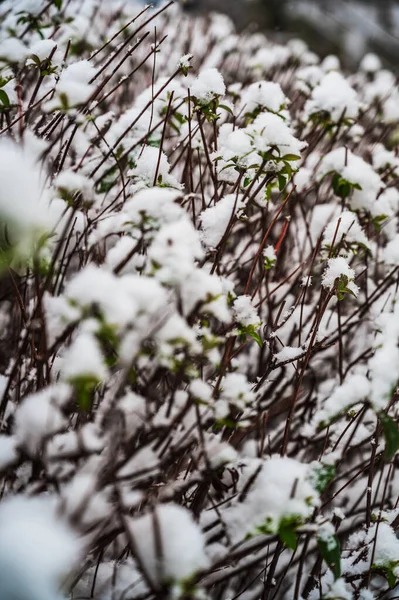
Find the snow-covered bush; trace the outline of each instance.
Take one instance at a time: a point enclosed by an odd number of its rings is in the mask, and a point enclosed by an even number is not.
[[[399,89],[396,78],[373,54],[365,57],[355,75],[342,72],[337,56],[321,60],[298,39],[281,46],[258,34],[236,34],[228,19],[216,14],[193,19],[171,3],[152,8],[120,0],[4,0],[0,5],[0,324],[0,598],[6,600],[211,598],[257,600],[367,600],[397,597],[399,586],[398,382],[399,378]]]

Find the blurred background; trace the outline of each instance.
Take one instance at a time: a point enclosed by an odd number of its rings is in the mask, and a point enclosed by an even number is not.
[[[337,54],[345,66],[353,68],[365,53],[371,51],[378,53],[392,70],[398,70],[399,60],[399,0],[181,0],[185,10],[195,13],[203,13],[212,10],[226,13],[232,18],[239,30],[247,29],[264,31],[281,42],[292,37],[299,37],[305,40],[312,50],[323,56],[332,53]]]

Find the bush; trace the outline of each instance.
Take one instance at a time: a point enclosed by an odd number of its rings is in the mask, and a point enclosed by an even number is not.
[[[337,57],[318,58],[299,39],[279,46],[259,34],[237,36],[226,17],[188,18],[170,3],[156,8],[96,0],[4,1],[1,5],[0,155],[1,385],[0,416],[0,597],[22,600],[53,600],[64,592],[74,599],[227,598],[366,600],[393,597],[399,574],[399,552],[397,384],[399,377],[399,308],[398,157],[399,91],[394,75],[368,54],[355,75],[342,74]]]

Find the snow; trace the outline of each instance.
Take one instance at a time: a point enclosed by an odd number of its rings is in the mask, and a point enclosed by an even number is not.
[[[159,460],[157,456],[150,446],[144,446],[129,459],[117,472],[117,477],[122,478],[133,477],[136,482],[139,476],[140,478],[140,472],[144,472],[144,478],[148,476],[148,472],[157,468],[159,464]]]
[[[383,410],[396,422],[399,354],[399,292],[394,267],[399,266],[399,159],[398,155],[399,91],[397,77],[374,56],[366,56],[356,73],[346,74],[335,55],[319,59],[300,39],[278,45],[260,33],[238,33],[224,16],[182,14],[177,2],[153,21],[160,47],[156,49],[153,28],[145,41],[137,31],[153,14],[149,8],[133,22],[138,7],[133,3],[69,0],[60,12],[54,4],[41,16],[41,34],[24,10],[46,9],[46,0],[0,1],[0,48],[14,46],[17,64],[3,62],[2,78],[11,106],[3,110],[4,140],[0,142],[0,211],[2,251],[0,358],[2,408],[0,440],[0,597],[9,600],[61,600],[62,596],[103,600],[170,595],[171,600],[187,596],[255,599],[264,593],[300,598],[307,581],[306,562],[300,589],[295,592],[296,561],[286,543],[280,552],[270,593],[256,569],[259,561],[271,562],[283,525],[310,539],[308,551],[317,559],[317,538],[329,542],[345,511],[347,515],[338,532],[342,545],[342,577],[337,581],[324,560],[318,585],[307,597],[372,599],[361,588],[368,573],[367,552],[372,543],[364,527],[368,485],[374,489],[372,518],[391,525],[397,517],[398,480],[381,459],[387,440],[375,434]],[[58,575],[50,564],[36,569],[34,552],[46,554],[47,536],[56,536],[63,551],[75,534],[88,543],[75,546],[76,565],[65,555]],[[12,545],[33,554],[8,566],[2,522],[3,506],[19,498],[24,495],[27,508],[19,525],[17,512],[7,521]],[[303,378],[294,419],[287,419],[287,405],[296,385],[295,368],[315,341]],[[378,560],[399,556],[393,534],[382,526]],[[337,466],[334,493],[321,498],[317,487]],[[372,487],[367,481],[370,455],[375,449],[380,469]],[[28,520],[43,522],[50,532],[30,534]],[[36,519],[32,501],[41,504],[43,519]],[[90,396],[90,411],[82,411],[85,390]],[[379,573],[372,572],[371,590],[379,586]],[[45,63],[41,81],[36,56]],[[249,336],[262,336],[262,349]]]
[[[310,98],[305,105],[305,113],[308,117],[321,113],[327,113],[332,121],[336,123],[342,118],[349,119],[356,119],[359,113],[360,107],[356,92],[349,84],[347,80],[338,71],[330,71],[322,78],[320,82],[314,89]]]
[[[137,312],[137,306],[135,300],[130,291],[124,283],[111,273],[91,264],[84,268],[73,278],[69,281],[65,291],[65,296],[76,305],[84,309],[88,308],[94,304],[99,306],[107,323],[111,325],[125,326],[127,323],[132,322]],[[114,292],[118,290],[117,294]]]
[[[51,496],[31,497],[17,495],[2,500],[0,507],[0,597],[9,599],[52,600],[59,597],[59,591],[62,583],[72,566],[78,562],[81,551],[81,545],[75,534],[56,511],[56,498]]]
[[[94,78],[96,71],[90,62],[86,60],[81,60],[67,66],[61,74],[56,87],[55,97],[46,104],[46,109],[50,111],[60,107],[69,108],[79,106],[87,102],[95,90],[95,86],[89,82]]]
[[[372,53],[367,53],[361,61],[359,68],[366,73],[370,73],[374,74],[382,68],[382,64],[380,58],[376,54]]]
[[[88,378],[93,379],[99,382],[107,379],[108,373],[107,369],[104,363],[104,358],[101,352],[99,344],[94,336],[90,332],[81,331],[66,351],[62,358],[61,374],[64,380],[72,382],[80,378]]]
[[[44,184],[43,175],[33,150],[27,143],[23,146],[8,139],[1,139],[0,144],[0,176],[2,183],[0,191],[0,215],[3,222],[7,223],[8,231],[8,236],[15,245],[17,252],[25,254],[30,253],[32,244],[41,235],[50,229],[52,224],[50,216],[48,193],[43,190]]]
[[[175,504],[163,504],[156,507],[154,513],[149,513],[139,518],[130,520],[129,527],[132,537],[133,545],[145,570],[146,575],[155,587],[159,588],[162,582],[177,582],[185,580],[192,576],[199,570],[208,567],[208,559],[205,552],[204,538],[199,527],[194,521],[188,510]],[[159,530],[160,556],[157,552],[155,527]]]
[[[4,62],[8,62],[16,64],[24,62],[29,53],[28,49],[20,40],[15,37],[12,37],[5,39],[0,42],[0,59]]]
[[[134,250],[137,246],[136,240],[127,235],[120,238],[107,254],[105,263],[112,272],[119,267],[130,255],[131,257],[126,263],[124,267],[118,271],[122,275],[130,272],[135,273],[137,267],[141,267],[143,263],[137,261],[137,255],[135,255]]]
[[[191,222],[185,219],[182,219],[177,222],[165,225],[162,227],[155,237],[148,254],[149,258],[156,267],[155,276],[161,282],[167,282],[171,284],[183,283],[185,279],[193,270],[195,258],[202,258],[203,253],[198,234]]]
[[[335,55],[329,55],[324,58],[324,59],[321,64],[322,69],[326,72],[333,71],[339,71],[340,69],[340,62],[339,58]]]
[[[399,542],[394,531],[390,525],[382,521],[371,526],[367,533],[367,541],[369,542],[368,551],[368,559],[370,562],[373,555],[373,565],[384,568],[385,567],[392,569],[397,579],[399,576],[399,567],[397,565],[399,558]],[[375,545],[374,555],[373,553],[373,547]]]
[[[349,244],[355,243],[360,244],[369,249],[370,245],[368,239],[360,225],[356,213],[349,211],[343,211],[341,214],[329,222],[323,233],[323,245],[331,247],[333,242],[335,247],[339,246],[342,239]]]
[[[261,325],[261,320],[252,302],[251,297],[246,295],[243,295],[236,298],[233,303],[233,311],[236,321],[245,326],[245,327],[252,326],[257,328]]]
[[[181,195],[180,192],[174,189],[155,187],[150,188],[141,190],[135,193],[131,199],[128,199],[123,208],[123,212],[129,220],[139,225],[144,220],[147,226],[151,226],[157,229],[161,224],[174,222],[183,216],[184,212],[177,201]]]
[[[57,176],[53,183],[55,187],[71,192],[75,192],[79,191],[86,197],[90,197],[93,192],[93,185],[89,178],[81,174],[75,172],[71,170],[64,170]]]
[[[240,408],[244,408],[245,404],[250,403],[255,398],[255,394],[251,389],[251,385],[243,374],[239,373],[228,373],[223,379],[221,384],[222,390],[222,398]]]
[[[188,316],[194,310],[201,304],[203,312],[212,314],[221,321],[227,323],[231,321],[231,312],[227,300],[222,280],[216,276],[208,274],[202,269],[195,268],[188,277],[181,282],[181,293],[184,315]]]
[[[318,504],[318,494],[309,482],[309,466],[291,458],[273,456],[269,459],[264,461],[259,472],[244,501],[226,509],[223,516],[227,523],[232,539],[235,543],[245,537],[247,533],[255,533],[257,528],[265,525],[271,533],[277,532],[281,521],[286,518],[306,519],[313,511],[313,507]]]
[[[191,95],[197,98],[198,101],[203,104],[208,104],[214,100],[219,96],[224,96],[226,89],[223,78],[219,71],[215,68],[209,68],[201,72],[191,86]]]
[[[139,427],[145,424],[146,408],[146,402],[145,398],[129,390],[118,402],[118,408],[123,414],[125,427],[131,436],[133,436]]]
[[[201,215],[202,231],[203,240],[206,245],[212,248],[216,248],[221,241],[233,216],[238,214],[245,206],[241,196],[234,194],[230,194],[220,199],[215,205],[204,210]]]
[[[46,437],[48,437],[66,427],[67,422],[58,405],[64,398],[69,391],[69,387],[60,387],[55,385],[25,397],[22,402],[16,413],[14,429],[15,439],[20,447],[24,448],[33,457],[39,450]]]
[[[339,578],[331,584],[323,597],[327,600],[334,600],[338,598],[341,600],[353,600],[353,595],[348,586],[343,578]]]
[[[38,57],[40,61],[44,61],[47,57],[48,58],[55,48],[57,48],[57,44],[54,40],[48,39],[42,39],[44,40],[39,40],[30,46],[29,53]]]
[[[211,400],[213,391],[211,386],[207,383],[199,379],[194,379],[196,380],[191,381],[189,389],[191,394],[196,398],[202,401],[207,403]]]
[[[14,436],[11,436],[0,434],[0,472],[3,471],[13,465],[18,459],[19,454],[18,451],[18,445],[16,440]]]
[[[304,355],[305,351],[302,347],[295,347],[285,346],[284,348],[274,355],[275,364],[279,364],[289,360],[294,360]]]
[[[342,147],[334,150],[323,157],[318,172],[319,179],[332,172],[339,173],[345,181],[358,185],[362,189],[354,189],[350,198],[350,204],[353,209],[362,209],[370,211],[374,214],[378,214],[376,200],[379,192],[383,186],[383,184],[378,174],[374,170],[370,164],[365,162],[361,157]]]
[[[366,399],[370,392],[370,381],[363,375],[358,373],[354,373],[347,376],[344,382],[335,388],[331,395],[327,398],[323,404],[321,409],[317,411],[312,424],[316,427],[327,424],[333,419],[352,406]]]
[[[261,113],[247,129],[250,134],[255,135],[254,147],[258,151],[266,151],[272,146],[277,146],[281,156],[289,154],[300,156],[302,150],[307,146],[306,142],[302,142],[294,137],[289,126],[280,116],[270,113]]]
[[[190,63],[193,57],[193,55],[191,54],[184,54],[186,55],[182,55],[179,60],[177,65],[179,69],[180,68],[186,69],[190,67]]]
[[[98,522],[108,517],[110,510],[110,505],[108,501],[106,490],[98,491],[98,483],[95,468],[90,469],[91,465],[89,461],[82,469],[77,472],[74,476],[62,489],[62,500],[65,511],[71,519],[82,523],[86,526],[92,526]]]
[[[179,190],[183,189],[183,185],[179,183],[175,177],[169,174],[170,166],[166,154],[151,146],[145,146],[134,168],[128,171],[128,176],[135,180],[134,190],[138,190],[147,187],[153,187],[157,182],[165,186],[178,189]],[[154,180],[157,175],[157,181]]]
[[[294,183],[296,187],[296,193],[300,193],[306,190],[309,185],[311,181],[312,174],[311,170],[304,167],[301,167],[295,175],[294,178]]]
[[[346,287],[357,297],[359,290],[358,286],[354,283],[355,271],[350,267],[346,258],[341,256],[334,258],[328,259],[327,266],[323,273],[322,282],[323,287],[332,290],[334,287],[336,279],[346,277],[348,281]]]
[[[276,113],[286,106],[288,100],[283,92],[279,83],[268,81],[260,81],[250,85],[241,96],[241,104],[242,108],[245,113],[252,113],[256,110],[260,110],[265,109]]]
[[[393,239],[388,242],[383,251],[383,257],[384,261],[387,265],[398,266],[399,264],[399,233]]]

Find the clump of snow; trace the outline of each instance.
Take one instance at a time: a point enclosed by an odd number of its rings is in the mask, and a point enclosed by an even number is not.
[[[359,292],[358,286],[354,283],[355,271],[350,267],[346,258],[341,256],[334,258],[328,259],[328,264],[323,273],[322,280],[322,286],[330,290],[334,289],[335,282],[343,277],[347,278],[347,283],[345,287],[355,296],[357,296]]]
[[[370,390],[370,381],[363,375],[358,373],[354,373],[349,375],[341,385],[337,386],[329,397],[325,401],[315,415],[313,422],[315,428],[322,426],[328,425],[331,420],[338,416],[351,407],[364,400],[369,396]]]
[[[95,337],[89,332],[81,331],[64,354],[62,361],[62,377],[67,381],[73,381],[77,379],[87,377],[98,381],[102,381],[106,379],[108,374],[107,369],[104,363],[104,358],[102,354],[98,343]]]
[[[59,385],[54,385],[32,394],[24,398],[15,416],[15,420],[14,429],[15,439],[20,447],[24,448],[30,455],[35,456],[45,439],[53,434],[58,432],[67,426],[67,420],[60,410],[59,406],[63,403],[70,393],[68,386]]]
[[[246,113],[252,113],[256,110],[266,109],[272,112],[280,112],[286,105],[288,101],[279,83],[268,81],[260,81],[250,85],[242,95],[241,100],[242,109]]]
[[[49,195],[44,189],[44,174],[32,146],[26,143],[23,147],[9,139],[1,139],[0,144],[0,175],[2,183],[0,193],[0,218],[7,226],[7,236],[9,241],[15,245],[15,251],[19,254],[26,255],[31,253],[33,245],[42,235],[51,230],[52,224],[49,207]]]
[[[286,361],[294,360],[304,355],[304,349],[301,347],[297,347],[285,346],[284,348],[274,355],[274,359],[276,364],[282,363]]]
[[[370,562],[373,557],[373,564],[377,567],[391,569],[397,579],[399,576],[399,568],[398,564],[399,548],[399,542],[393,529],[388,523],[380,522],[371,526],[367,533],[367,541],[369,542],[368,551],[368,559]]]
[[[169,173],[170,167],[166,154],[151,146],[145,146],[134,168],[128,171],[128,175],[134,179],[134,191],[147,187],[152,187],[158,183],[168,187],[175,188],[179,190],[183,189],[183,185],[179,183],[177,179]]]
[[[67,66],[61,74],[56,86],[54,98],[46,104],[46,109],[50,111],[59,108],[71,108],[79,106],[87,102],[95,90],[95,85],[89,82],[95,77],[96,71],[92,64],[86,60],[81,60]]]
[[[193,57],[193,55],[191,54],[186,54],[181,56],[178,62],[178,67],[183,69],[187,69],[190,67],[190,63]]]
[[[222,381],[222,398],[238,407],[243,408],[247,404],[253,401],[255,397],[255,393],[251,390],[251,386],[244,374],[238,373],[228,373]]]
[[[190,387],[190,393],[196,398],[204,402],[209,402],[212,397],[212,389],[210,385],[200,379],[196,379],[191,382]]]
[[[30,46],[29,53],[31,55],[37,56],[40,61],[44,61],[47,57],[48,58],[57,46],[57,44],[54,40],[50,39],[42,39],[44,40],[39,40]]]
[[[382,64],[380,58],[376,54],[372,53],[367,53],[362,59],[359,68],[366,73],[373,74],[380,70],[382,68]]]
[[[352,193],[349,199],[351,207],[355,210],[360,209],[366,210],[378,215],[378,204],[376,200],[379,192],[383,186],[383,184],[378,174],[374,170],[370,164],[365,162],[361,157],[342,147],[334,150],[323,157],[318,172],[319,180],[329,173],[338,173],[346,181],[360,187],[360,189],[353,189]]]
[[[79,559],[81,551],[81,545],[75,534],[57,513],[56,498],[51,496],[24,497],[19,495],[2,500],[0,507],[0,598],[29,598],[33,600],[53,600],[59,597],[60,588],[66,575]]]
[[[154,512],[130,521],[129,526],[132,537],[133,546],[139,557],[148,578],[157,589],[165,582],[177,582],[185,580],[191,577],[198,571],[208,566],[208,559],[205,552],[205,540],[199,527],[194,521],[188,510],[175,504],[165,504],[157,506]],[[160,552],[158,552],[156,540],[159,535]]]
[[[201,215],[202,231],[203,239],[206,245],[214,248],[218,246],[222,239],[232,218],[240,212],[245,206],[245,205],[241,197],[234,194],[230,194],[220,199],[215,205],[204,210]]]
[[[318,85],[314,89],[310,98],[305,105],[305,114],[309,117],[322,114],[327,113],[332,121],[338,123],[342,118],[351,119],[356,119],[359,113],[360,107],[356,92],[349,84],[347,80],[338,72],[334,70],[329,72],[323,77]]]
[[[198,76],[191,86],[191,94],[197,98],[197,100],[203,104],[208,104],[219,96],[224,96],[226,89],[225,84],[222,76],[216,68],[210,68],[200,72]]]
[[[233,306],[233,311],[236,321],[245,326],[245,327],[252,326],[259,327],[261,323],[261,320],[252,302],[251,297],[246,295],[242,295],[237,297],[234,301]]]
[[[24,62],[29,53],[29,49],[16,37],[10,37],[5,39],[0,42],[0,60],[3,62],[7,62],[15,64]]]
[[[255,533],[257,529],[263,527],[271,532],[277,532],[282,519],[304,520],[312,513],[314,508],[318,503],[318,493],[312,486],[309,479],[309,466],[291,458],[274,456],[264,462],[245,499],[242,503],[236,503],[223,513],[233,540],[238,541],[245,537],[247,533]]]
[[[18,452],[18,445],[16,440],[14,436],[9,436],[0,434],[0,472],[6,469],[17,461],[19,453]]]
[[[64,170],[57,176],[53,183],[58,188],[62,190],[66,190],[69,192],[80,192],[86,197],[90,197],[93,192],[93,185],[91,181],[85,176],[81,174],[75,172],[71,170]]]
[[[323,233],[323,245],[331,247],[334,240],[334,246],[338,246],[343,238],[348,244],[359,244],[369,248],[370,246],[368,239],[360,225],[356,213],[349,211],[343,211],[338,217],[330,221]]]

